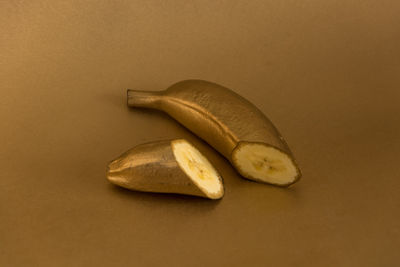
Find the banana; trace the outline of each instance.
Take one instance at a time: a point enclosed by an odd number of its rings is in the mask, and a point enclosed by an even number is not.
[[[213,199],[218,199],[222,198],[224,194],[224,190],[221,176],[206,158],[190,143],[183,139],[175,139],[177,140],[160,141],[139,145],[127,151],[109,164],[107,170],[107,178],[112,183],[133,190],[150,192],[169,193],[175,193],[198,196]]]
[[[145,91],[128,89],[127,96],[127,106],[158,109],[165,112],[203,139],[228,159],[240,174],[247,179],[282,186],[287,186],[296,182],[301,176],[300,170],[286,142],[273,124],[260,110],[247,100],[229,89],[214,83],[200,80],[185,80],[172,85],[164,91]]]

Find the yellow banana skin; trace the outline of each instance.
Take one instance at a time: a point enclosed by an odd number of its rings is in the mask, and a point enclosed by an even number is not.
[[[197,196],[205,198],[216,199],[222,198],[224,193],[222,179],[218,174],[217,178],[220,189],[217,193],[208,192],[194,181],[184,170],[178,162],[173,150],[174,144],[185,143],[189,143],[183,139],[159,141],[139,145],[127,151],[114,160],[109,163],[106,176],[110,182],[125,188],[137,191],[164,193],[173,193]]]
[[[260,110],[247,100],[231,90],[220,85],[202,80],[185,80],[172,85],[164,91],[153,91],[128,90],[128,106],[158,109],[165,112],[203,139],[228,159],[242,176],[251,180],[283,186],[287,186],[296,182],[300,178],[301,173],[293,156],[287,144],[274,125]],[[288,167],[291,171],[293,177],[285,179],[270,179],[263,174],[259,177],[255,174],[247,171],[238,160],[237,151],[249,144],[259,144],[266,147],[271,147],[287,156]],[[257,167],[258,162],[249,162]],[[245,157],[241,156],[240,161]]]

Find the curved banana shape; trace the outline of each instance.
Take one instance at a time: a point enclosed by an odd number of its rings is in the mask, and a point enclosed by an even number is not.
[[[194,146],[184,139],[178,139],[176,140],[160,141],[139,145],[127,151],[109,164],[107,170],[107,177],[110,182],[132,190],[152,192],[169,193],[175,193],[198,196],[213,199],[223,198],[224,190],[221,176],[209,162]]]
[[[251,180],[282,186],[287,186],[297,181],[300,177],[301,173],[288,146],[278,131],[266,116],[250,102],[229,89],[214,83],[200,80],[186,80],[173,85],[164,91],[150,92],[151,91],[128,90],[128,106],[150,108],[161,110],[167,113],[207,142],[228,159],[242,176]]]

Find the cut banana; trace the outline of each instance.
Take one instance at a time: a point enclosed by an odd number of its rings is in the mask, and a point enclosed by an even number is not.
[[[211,82],[196,80],[188,80],[174,84],[164,91],[150,92],[151,91],[128,90],[128,106],[135,107],[153,108],[164,111],[207,142],[228,159],[243,177],[256,181],[282,186],[287,186],[296,182],[300,178],[301,173],[288,146],[272,122],[254,105],[239,95],[229,89]]]
[[[117,185],[133,190],[152,192],[169,193],[175,193],[199,196],[214,199],[222,198],[224,194],[224,190],[221,176],[210,163],[194,146],[184,139],[154,142],[137,146],[126,152],[109,164],[107,172],[107,177],[109,181]]]

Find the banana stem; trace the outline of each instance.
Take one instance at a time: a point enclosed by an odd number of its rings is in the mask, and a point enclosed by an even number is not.
[[[162,92],[160,91],[147,91],[128,89],[127,92],[127,105],[130,107],[142,107],[153,108],[157,108],[162,97]]]

